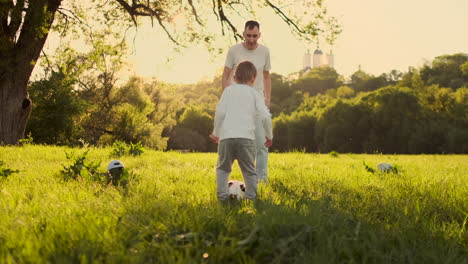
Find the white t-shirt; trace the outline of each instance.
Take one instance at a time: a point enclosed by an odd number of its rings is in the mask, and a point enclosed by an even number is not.
[[[262,119],[263,128],[265,131],[265,136],[272,140],[272,126],[271,115],[264,102],[263,96],[251,87],[245,84],[233,84],[225,88],[219,101],[216,107],[213,135],[219,137],[219,140],[230,138],[245,138],[255,140],[256,118]]]
[[[253,63],[256,67],[257,73],[256,79],[254,84],[254,88],[262,94],[260,95],[264,95],[263,71],[270,71],[271,67],[270,56],[268,48],[260,44],[258,44],[257,48],[253,50],[250,50],[244,47],[242,42],[231,47],[228,52],[226,60],[225,66],[233,70],[230,77],[231,83],[234,83],[233,78],[235,71],[236,66],[241,62],[245,61],[249,61]]]

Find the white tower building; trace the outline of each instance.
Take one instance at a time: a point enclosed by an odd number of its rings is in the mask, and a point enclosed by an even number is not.
[[[330,52],[327,56],[328,64],[329,67],[333,68],[334,66],[334,56],[331,50]]]
[[[303,63],[303,70],[311,69],[311,55],[309,50],[308,49],[307,53],[304,54]]]
[[[323,61],[322,63],[323,57],[322,59],[323,55],[323,54],[321,50],[320,49],[316,49],[314,52],[313,57],[313,67],[316,68],[314,67],[319,67],[323,65]]]

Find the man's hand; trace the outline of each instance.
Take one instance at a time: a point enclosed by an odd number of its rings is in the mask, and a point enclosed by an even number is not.
[[[209,136],[215,143],[219,144],[219,137],[217,137],[212,134],[209,135]]]
[[[265,98],[265,103],[268,109],[270,110],[270,99],[269,98]]]
[[[267,137],[265,137],[266,140],[264,144],[266,148],[267,147],[268,148],[272,146],[272,139],[270,139]]]

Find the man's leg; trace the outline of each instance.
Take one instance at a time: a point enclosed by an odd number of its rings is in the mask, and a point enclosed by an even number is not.
[[[254,164],[255,157],[256,151],[256,143],[252,140],[239,138],[241,139],[236,139],[238,143],[237,149],[236,156],[243,175],[246,186],[246,198],[252,200],[256,198],[257,194],[257,176]]]
[[[262,181],[267,182],[268,178],[268,170],[267,166],[268,156],[268,149],[264,144],[266,140],[262,121],[259,117],[256,120],[256,128],[255,132],[256,140],[256,167],[257,177],[259,181]]]
[[[219,200],[226,200],[229,198],[228,185],[229,176],[231,172],[233,160],[234,160],[233,148],[232,147],[233,139],[225,139],[220,142],[218,146],[218,159],[216,171],[217,196]]]

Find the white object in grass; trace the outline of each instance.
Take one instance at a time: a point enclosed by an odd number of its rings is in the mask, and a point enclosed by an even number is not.
[[[243,182],[235,180],[232,180],[228,182],[228,189],[229,195],[233,198],[240,200],[245,198],[245,185]]]
[[[111,169],[118,168],[124,168],[124,167],[123,163],[118,160],[113,160],[108,164],[107,171],[110,171]]]
[[[377,166],[377,170],[381,172],[388,172],[392,169],[392,165],[388,163],[379,163]]]

